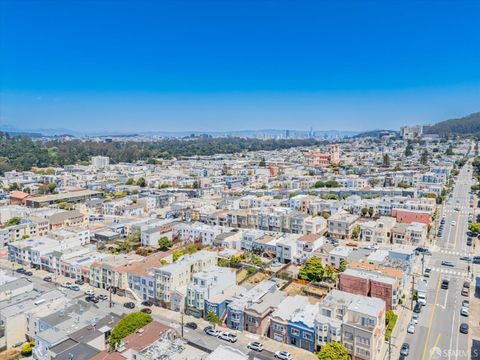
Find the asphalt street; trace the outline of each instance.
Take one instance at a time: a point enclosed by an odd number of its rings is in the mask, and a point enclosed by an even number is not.
[[[422,308],[414,334],[406,334],[405,341],[410,344],[410,353],[407,359],[449,359],[469,359],[468,340],[468,335],[460,333],[459,329],[461,323],[468,323],[468,318],[460,314],[462,301],[469,298],[461,295],[463,283],[470,278],[468,270],[468,261],[460,260],[461,256],[472,256],[473,246],[467,246],[466,242],[468,227],[468,215],[473,212],[469,192],[473,183],[471,166],[468,164],[461,169],[450,198],[442,209],[441,216],[445,217],[442,235],[435,239],[432,249],[432,256],[425,256],[424,266],[432,268],[431,275],[428,280],[427,305]],[[441,282],[445,277],[450,281],[448,289],[441,289]],[[442,266],[442,261],[450,261],[454,266]]]

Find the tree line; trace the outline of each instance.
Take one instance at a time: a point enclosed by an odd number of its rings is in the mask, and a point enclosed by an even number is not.
[[[106,143],[97,141],[77,139],[66,141],[58,139],[44,140],[33,140],[29,137],[11,137],[8,133],[0,132],[0,174],[14,169],[24,171],[35,167],[62,166],[81,163],[88,163],[91,157],[100,155],[110,157],[111,163],[144,161],[154,163],[159,159],[166,159],[195,156],[205,156],[217,154],[229,154],[265,150],[269,151],[302,146],[311,146],[320,145],[322,142],[312,139],[284,139],[280,140],[272,139],[255,139],[234,137],[222,138],[201,137],[187,138],[167,138],[149,142],[136,142],[130,141]]]

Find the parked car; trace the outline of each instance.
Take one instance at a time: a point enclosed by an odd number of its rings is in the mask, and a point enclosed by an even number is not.
[[[409,344],[407,343],[403,343],[402,348],[401,346],[400,354],[406,356],[408,356],[409,352]]]
[[[131,309],[135,308],[135,304],[132,302],[125,302],[123,306],[127,308]]]
[[[470,308],[469,307],[469,300],[463,300],[462,303],[462,307]]]
[[[31,276],[34,274],[30,271],[27,271],[23,274],[27,276]]]
[[[80,289],[78,285],[70,285],[69,289],[75,291],[80,291]]]
[[[197,329],[198,326],[197,325],[195,322],[187,322],[185,325],[186,327],[194,330]]]
[[[263,351],[263,344],[259,342],[255,341],[253,341],[247,344],[247,348],[255,351],[259,352]]]
[[[152,312],[153,311],[149,308],[145,308],[141,309],[141,312],[148,314],[151,314]]]
[[[293,359],[292,355],[288,352],[284,351],[277,351],[276,353],[275,351],[274,357],[281,360],[291,360]]]
[[[108,298],[108,296],[104,294],[100,294],[98,297],[98,299],[104,301],[102,300],[107,300]]]
[[[468,256],[460,256],[460,260],[463,261],[467,261],[467,262],[471,261],[471,258]]]
[[[64,283],[63,284],[62,282],[61,287],[66,288],[70,288],[70,287],[72,284],[68,282]]]
[[[44,277],[43,280],[47,282],[52,282],[52,277],[48,276],[46,277]]]
[[[419,314],[417,313],[413,313],[411,321],[413,323],[418,324],[419,318]]]
[[[237,341],[237,337],[236,335],[226,331],[224,332],[222,332],[218,337],[223,340],[230,341],[228,342],[235,343]]]
[[[460,312],[462,316],[468,317],[469,315],[469,308],[467,307],[462,307]]]
[[[411,334],[414,334],[415,332],[415,324],[412,322],[410,322],[407,328],[407,332]]]
[[[146,300],[142,302],[143,307],[144,306],[148,306],[149,307],[153,305],[153,302],[149,300]]]
[[[422,307],[421,303],[417,302],[414,307],[413,312],[416,313],[420,313],[422,308]]]
[[[205,333],[210,336],[218,337],[221,333],[221,331],[219,330],[214,329],[213,327],[209,327],[206,331],[205,329]]]
[[[428,277],[426,278],[430,277],[432,269],[429,267],[427,267],[424,272],[424,277]]]
[[[84,281],[79,279],[80,280],[76,280],[75,283],[75,284],[80,285],[84,285]]]
[[[16,272],[22,274],[23,274],[27,271],[23,268],[18,268],[20,269],[16,269]]]
[[[464,323],[461,323],[460,328],[460,332],[466,334],[468,334],[469,328],[468,324]]]

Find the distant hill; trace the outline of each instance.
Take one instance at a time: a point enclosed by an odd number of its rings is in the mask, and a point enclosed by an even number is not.
[[[379,138],[386,135],[395,136],[399,135],[399,133],[398,131],[390,130],[371,130],[373,131],[369,131],[358,134],[353,137],[356,138],[361,138],[370,137]]]
[[[457,135],[480,135],[480,111],[461,118],[447,120],[437,123],[433,125],[424,127],[424,133],[429,134],[437,134],[440,136],[446,136],[450,134]]]

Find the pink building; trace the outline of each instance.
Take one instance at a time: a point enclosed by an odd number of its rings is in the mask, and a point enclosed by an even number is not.
[[[417,222],[421,223],[428,224],[431,222],[431,218],[430,213],[421,211],[407,210],[397,209],[393,209],[392,212],[392,216],[396,217],[396,221],[399,223],[404,223],[409,224],[413,222]]]

